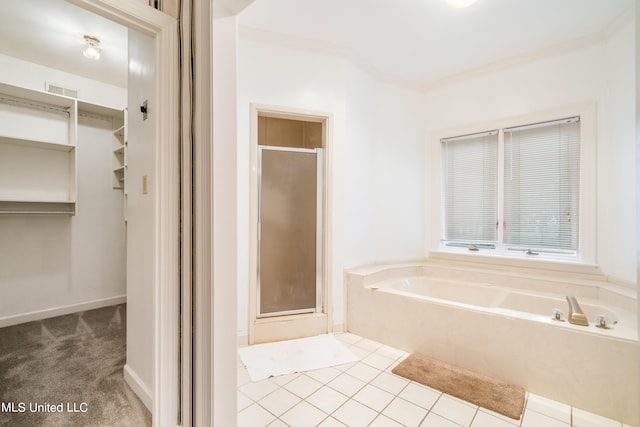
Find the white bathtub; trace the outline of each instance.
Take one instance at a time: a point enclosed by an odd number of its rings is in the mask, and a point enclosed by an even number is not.
[[[564,295],[536,292],[526,292],[489,284],[476,284],[419,276],[389,279],[367,286],[368,290],[381,290],[414,298],[420,298],[430,302],[515,317],[562,326],[573,327],[567,322],[568,304]],[[637,338],[634,317],[621,308],[615,311],[608,307],[599,303],[593,303],[589,297],[578,301],[590,324],[585,330],[583,325],[577,329],[586,332],[635,340]],[[598,328],[596,320],[604,316],[607,322],[607,328]],[[556,310],[560,310],[563,319],[559,322],[554,317]]]
[[[638,347],[635,314],[626,309],[634,303],[619,297],[621,308],[597,297],[606,293],[597,282],[586,281],[582,278],[571,281],[565,275],[560,282],[547,276],[537,277],[474,269],[459,269],[427,264],[409,266],[353,270],[347,273],[347,329],[351,332],[411,352],[419,352],[462,367],[520,385],[534,393],[632,425],[640,425],[638,418]],[[567,317],[568,311],[567,294],[575,294],[589,321],[590,326],[580,326],[551,319],[554,309],[560,309]],[[596,317],[605,315],[610,323],[617,322],[610,330],[595,327]]]

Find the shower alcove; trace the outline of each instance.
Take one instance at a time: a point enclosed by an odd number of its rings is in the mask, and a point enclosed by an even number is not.
[[[331,115],[252,105],[251,151],[252,155],[251,210],[251,265],[249,301],[249,344],[312,336],[330,331],[331,320],[328,257],[329,222],[328,217],[329,186],[328,173],[329,148],[328,127]]]

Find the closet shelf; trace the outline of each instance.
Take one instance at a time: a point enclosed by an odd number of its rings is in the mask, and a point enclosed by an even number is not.
[[[74,200],[58,198],[49,198],[51,199],[43,198],[23,198],[17,199],[19,198],[4,197],[0,194],[0,203],[74,203]]]
[[[125,190],[127,157],[127,115],[126,110],[120,111],[117,117],[114,116],[114,124],[116,127],[113,131],[114,138],[112,150],[114,155],[112,164],[113,176],[112,180],[114,189]]]
[[[75,110],[76,104],[76,99],[50,93],[12,85],[5,83],[0,83],[0,96],[3,95],[23,101],[29,101],[40,104],[64,108],[64,109]]]
[[[123,141],[124,141],[125,130],[125,126],[123,125],[113,131],[113,134],[119,139]]]
[[[0,214],[76,214],[77,174],[77,157],[76,142],[78,125],[77,120],[77,99],[51,93],[0,83],[0,102],[4,105],[0,110]]]
[[[60,143],[44,141],[39,141],[27,139],[17,138],[12,137],[0,136],[0,143],[20,146],[22,147],[26,147],[44,149],[59,151],[69,152],[75,149],[75,145],[64,143]]]
[[[75,215],[76,211],[75,202],[71,201],[64,202],[56,201],[34,201],[0,200],[0,214],[56,214]]]

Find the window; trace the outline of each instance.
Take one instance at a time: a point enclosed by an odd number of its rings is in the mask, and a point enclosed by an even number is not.
[[[444,239],[449,245],[494,247],[497,240],[497,231],[498,211],[497,207],[498,183],[498,130],[486,133],[443,139],[444,189],[443,189],[445,217]]]
[[[504,243],[516,248],[530,248],[547,251],[566,251],[573,253],[578,250],[579,172],[579,118],[574,118],[555,122],[505,129],[504,145],[505,157],[504,200]]]
[[[472,251],[487,250],[501,254],[555,255],[576,256],[580,248],[580,117],[508,127],[492,131],[441,139],[442,166],[441,189],[442,224],[441,241],[447,248],[465,248]]]

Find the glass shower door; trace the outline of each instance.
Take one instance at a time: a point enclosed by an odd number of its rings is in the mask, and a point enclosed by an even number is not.
[[[321,215],[322,192],[321,183],[321,149],[305,149],[259,146],[259,211],[258,300],[258,317],[317,312],[322,310],[321,291],[322,220]]]

